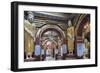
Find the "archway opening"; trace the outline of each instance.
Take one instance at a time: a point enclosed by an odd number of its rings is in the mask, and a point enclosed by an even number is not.
[[[83,20],[82,20],[77,28],[79,29],[77,29],[76,40],[76,44],[77,52],[78,56],[80,56],[84,54],[83,58],[90,58],[90,37],[91,39],[90,34],[90,15],[86,15]],[[81,50],[81,54],[78,53],[80,53],[79,48]],[[83,53],[83,51],[84,51],[84,52]]]
[[[56,55],[55,51],[57,50],[59,51],[57,52],[61,52],[62,51],[57,49],[59,48],[60,49],[59,45],[60,47],[63,43],[64,45],[64,39],[66,39],[65,33],[64,32],[59,26],[55,25],[46,25],[42,27],[40,28],[42,29],[39,29],[36,36],[36,40],[39,40],[37,44],[36,42],[36,44],[41,46],[43,51],[45,52],[42,52],[41,51],[41,56],[42,54],[43,53],[43,54],[48,52],[46,52],[49,48],[49,53],[48,54],[52,56],[52,60],[55,59]],[[59,53],[59,57],[62,55]],[[67,45],[66,42],[65,44]],[[50,50],[51,50],[51,51],[50,52]],[[50,54],[51,53],[53,54]],[[46,56],[46,55],[45,54],[45,56]],[[48,55],[47,54],[47,56],[48,56]]]

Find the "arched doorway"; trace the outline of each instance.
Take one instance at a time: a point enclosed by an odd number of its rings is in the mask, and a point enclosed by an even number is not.
[[[41,45],[42,49],[46,51],[47,48],[48,50],[48,46],[50,49],[51,47],[52,57],[55,58],[55,49],[57,49],[59,44],[62,43],[60,44],[64,43],[64,39],[66,39],[66,36],[63,30],[57,25],[45,25],[41,27],[38,31],[36,35],[36,39],[38,39],[40,43],[38,44]],[[42,55],[42,52],[41,53]]]
[[[75,43],[76,41],[75,45],[76,43],[76,50],[77,48],[76,52],[77,50],[77,56],[81,56],[85,55],[85,51],[83,51],[88,49],[86,57],[89,58],[91,57],[89,57],[90,53],[90,15],[88,14],[86,15],[81,19],[79,21],[81,20],[82,21],[78,24],[77,24],[75,32],[76,30],[76,36],[75,34],[76,39]],[[81,50],[81,55],[79,54],[80,52]],[[87,45],[87,49],[86,47]]]

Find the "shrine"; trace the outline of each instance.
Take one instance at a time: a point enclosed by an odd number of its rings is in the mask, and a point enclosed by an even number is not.
[[[89,59],[90,57],[90,52],[91,48],[90,43],[90,15],[88,14],[74,13],[70,13],[52,12],[47,12],[29,11],[24,11],[24,60],[25,62],[32,61],[40,61],[61,60],[85,59]]]

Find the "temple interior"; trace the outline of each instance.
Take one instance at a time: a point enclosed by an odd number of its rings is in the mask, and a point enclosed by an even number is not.
[[[25,62],[34,61],[42,61],[59,60],[66,60],[83,59],[90,59],[90,26],[90,14],[74,13],[70,13],[52,12],[47,12],[29,11],[24,11],[24,60]]]

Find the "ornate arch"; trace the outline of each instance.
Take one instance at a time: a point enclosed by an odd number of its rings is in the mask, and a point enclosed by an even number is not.
[[[87,14],[85,14],[79,17],[81,18],[79,19],[75,29],[75,36],[82,36],[80,35],[82,32],[82,30],[85,24],[89,19],[88,20],[89,15]],[[78,33],[78,31],[79,31],[79,32]]]
[[[36,35],[36,37],[41,38],[41,36],[45,30],[50,29],[54,29],[60,33],[63,38],[66,38],[66,36],[62,29],[58,26],[56,25],[44,25],[44,26],[40,28],[42,29],[39,29]]]

